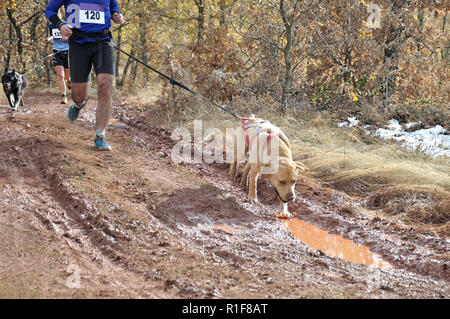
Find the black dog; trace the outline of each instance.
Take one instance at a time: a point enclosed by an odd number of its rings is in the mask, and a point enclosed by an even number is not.
[[[25,88],[27,87],[27,82],[25,76],[20,74],[13,69],[13,71],[9,73],[7,69],[2,77],[3,88],[9,103],[12,109],[15,110],[18,108],[19,104],[23,107],[24,105],[23,97]],[[13,100],[11,99],[12,95],[14,98]]]

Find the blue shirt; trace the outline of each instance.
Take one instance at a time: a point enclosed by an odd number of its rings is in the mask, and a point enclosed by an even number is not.
[[[69,50],[69,45],[68,41],[62,41],[60,37],[60,33],[58,29],[51,23],[49,24],[49,28],[51,36],[53,36],[53,49],[57,51],[65,51]]]
[[[120,9],[117,0],[50,0],[47,6],[46,5],[45,15],[48,20],[52,15],[56,15],[60,7],[64,5],[65,8],[67,24],[80,30],[86,33],[94,33],[109,29],[111,26],[111,19],[114,12],[120,13]],[[81,40],[77,40],[78,43],[91,42],[95,42],[95,38],[84,38]],[[102,38],[102,40],[110,38],[109,36]]]

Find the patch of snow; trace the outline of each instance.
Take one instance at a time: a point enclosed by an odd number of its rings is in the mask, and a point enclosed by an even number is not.
[[[405,124],[405,127],[409,129],[410,128],[414,126],[420,125],[420,122],[413,122]]]
[[[389,130],[396,131],[402,131],[402,127],[399,123],[398,120],[394,119],[390,119],[392,120],[389,120],[389,125],[387,126]]]
[[[365,130],[367,134],[379,137],[383,139],[389,140],[389,139],[398,141],[409,150],[415,150],[419,149],[432,157],[445,156],[450,157],[450,135],[448,135],[448,131],[439,125],[431,128],[417,130],[413,132],[408,132],[405,130],[420,124],[419,122],[408,123],[403,126],[395,119],[391,119],[385,128],[379,128],[374,132],[372,132]],[[351,127],[358,125],[359,121],[355,117],[347,118],[347,121],[338,123],[338,127],[342,127],[346,126]],[[368,128],[368,126],[364,126],[364,128]]]
[[[384,139],[392,139],[398,141],[406,147],[407,149],[412,150],[420,149],[431,157],[446,156],[450,156],[450,136],[446,135],[447,131],[440,125],[427,129],[422,129],[411,132],[404,131],[401,125],[395,120],[390,120],[390,124],[386,127],[388,129],[380,128],[375,131],[374,135]],[[407,127],[411,127],[413,125],[404,125]],[[407,124],[413,124],[412,122]]]
[[[349,123],[349,127],[352,127],[358,125],[360,121],[355,118],[357,117],[350,117],[347,119]]]
[[[349,117],[347,120],[347,121],[337,123],[338,127],[349,126],[347,127],[352,127],[358,125],[360,121],[355,118],[357,117]]]

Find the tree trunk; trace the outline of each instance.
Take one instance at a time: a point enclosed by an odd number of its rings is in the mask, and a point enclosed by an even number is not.
[[[220,12],[219,19],[219,24],[220,28],[225,30],[228,28],[227,17],[230,13],[228,12],[227,11],[238,2],[238,0],[234,0],[229,4],[227,4],[227,0],[220,0],[219,3]]]
[[[52,75],[53,74],[52,69],[52,63],[51,59],[47,59],[45,62],[45,66],[47,79],[47,87],[49,88],[51,87]],[[50,32],[48,28],[45,28],[46,32],[45,33],[48,38],[50,36]],[[46,53],[49,45],[49,44],[47,41],[45,44],[44,50]]]
[[[402,45],[411,35],[408,35],[404,25],[406,25],[403,18],[400,19],[401,24],[397,27],[391,24],[388,31],[386,40],[384,44],[384,62],[386,70],[384,89],[385,99],[384,104],[387,109],[389,99],[389,95],[393,95],[396,88],[398,64],[398,53]],[[402,4],[395,1],[393,1],[393,5],[390,13],[394,16],[400,15],[400,11]]]
[[[443,19],[442,28],[442,33],[445,33],[446,24],[447,16],[448,13],[446,12]]]
[[[26,64],[24,60],[23,51],[23,37],[21,27],[30,21],[32,21],[36,16],[40,16],[43,12],[43,10],[39,10],[34,13],[29,17],[23,21],[19,23],[15,19],[13,14],[14,12],[15,11],[7,8],[6,11],[8,18],[12,25],[12,26],[15,31],[17,39],[17,52],[24,71],[26,70]]]
[[[134,63],[132,67],[131,73],[132,77],[132,83],[135,83],[136,82],[137,74],[137,65],[138,67],[137,63]],[[135,87],[134,85],[133,87]]]
[[[40,17],[40,15],[36,15],[33,19],[31,24],[30,27],[30,38],[33,43],[38,47],[37,45],[38,39],[37,40],[36,30],[39,23]],[[34,49],[33,54],[33,62],[35,65],[40,62],[39,61],[38,51]],[[37,75],[39,79],[41,79],[43,75],[42,68],[36,68]]]
[[[21,29],[19,25],[17,23],[13,15],[13,10],[7,9],[6,10],[8,18],[9,19],[16,34],[17,40],[17,49],[19,58],[23,68],[23,71],[26,70],[26,64],[23,59],[23,45],[22,47],[23,39]]]
[[[226,0],[220,0],[219,5],[220,10],[219,25],[221,29],[226,29],[227,27],[225,11],[227,8],[226,4]]]
[[[205,6],[206,8],[205,0],[194,0],[198,10],[198,17],[196,18],[198,22],[197,24],[198,28],[197,39],[199,41],[203,39],[203,35],[205,19]]]
[[[120,79],[119,74],[120,61],[121,55],[119,50],[115,50],[117,51],[116,54],[115,72],[115,76],[116,88],[119,88]],[[117,37],[116,44],[118,48],[121,48],[121,35],[122,29],[123,28],[119,27]]]
[[[11,52],[13,40],[13,29],[12,24],[9,24],[9,42],[6,59],[5,64],[5,70],[8,70],[10,65],[11,56]]]
[[[125,65],[122,75],[121,79],[117,84],[117,88],[121,90],[122,89],[123,89],[127,76],[129,67],[133,61],[133,59],[129,57]],[[134,55],[135,53],[134,47],[130,53],[130,55]]]
[[[282,90],[281,105],[280,112],[284,114],[288,108],[288,98],[292,85],[293,78],[292,67],[292,43],[293,39],[292,26],[291,22],[289,21],[286,9],[284,5],[284,0],[280,0],[280,13],[282,17],[285,29],[286,44],[283,50],[285,66],[284,69],[284,77],[282,86]]]
[[[146,31],[147,27],[147,22],[145,18],[140,18],[139,26],[140,32],[140,42],[141,58],[143,62],[147,64],[148,62],[148,54],[146,37],[147,33]],[[143,72],[144,82],[144,87],[148,85],[147,84],[149,80],[149,72],[145,72],[146,70]]]

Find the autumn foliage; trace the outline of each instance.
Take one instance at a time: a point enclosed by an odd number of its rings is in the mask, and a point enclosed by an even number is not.
[[[448,28],[448,1],[435,1],[375,0],[370,3],[363,0],[285,0],[254,1],[217,0],[148,1],[123,0],[119,2],[127,22],[123,27],[113,26],[112,30],[117,45],[204,95],[232,106],[234,100],[268,98],[281,113],[297,110],[330,111],[336,114],[359,114],[369,122],[378,116],[391,115],[407,118],[423,115],[446,126],[445,106],[449,100],[448,68],[450,43]],[[38,65],[30,75],[32,87],[51,86],[55,80],[50,59],[43,60],[51,51],[51,46],[41,41],[48,33],[46,20],[43,14],[47,0],[4,0],[0,16],[1,33],[0,62],[3,68],[15,68],[24,72]],[[159,79],[119,52],[117,56],[116,89],[130,91],[145,87]],[[178,99],[186,97],[165,83],[166,107],[182,111],[183,105]]]

